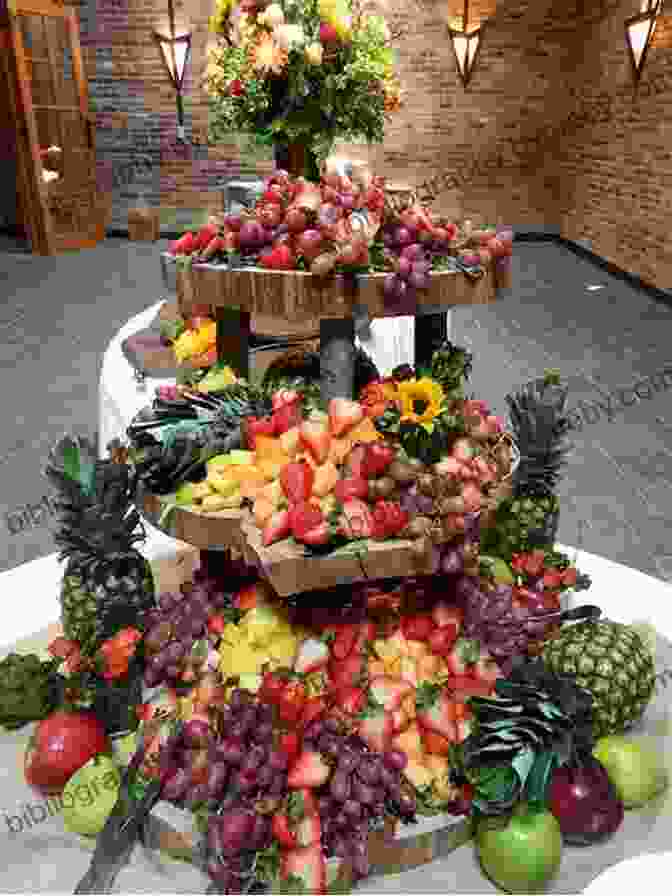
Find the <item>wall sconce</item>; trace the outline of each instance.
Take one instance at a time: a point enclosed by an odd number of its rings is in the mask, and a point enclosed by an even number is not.
[[[644,0],[641,4],[640,13],[626,20],[625,24],[626,40],[629,49],[634,72],[635,82],[639,81],[656,25],[657,18],[662,9],[663,0]]]
[[[458,30],[450,24],[448,29],[455,56],[458,72],[465,88],[468,84],[472,73],[474,69],[481,43],[483,28],[482,22],[477,28],[469,29],[469,0],[465,0],[461,26]]]
[[[182,96],[182,89],[184,77],[191,47],[191,35],[188,33],[177,36],[175,34],[175,21],[173,0],[168,0],[169,16],[170,38],[154,31],[154,37],[160,48],[166,69],[176,93],[177,109],[177,140],[185,141],[184,114]]]

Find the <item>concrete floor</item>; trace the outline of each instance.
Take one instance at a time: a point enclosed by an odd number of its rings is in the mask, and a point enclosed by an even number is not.
[[[473,350],[476,361],[470,387],[501,413],[506,413],[505,394],[550,367],[559,367],[571,383],[570,405],[581,410],[583,422],[573,432],[574,452],[562,486],[561,540],[672,582],[672,314],[672,310],[555,243],[516,243],[514,257],[514,289],[506,300],[493,306],[468,308],[453,313],[453,338]],[[0,367],[4,375],[0,389],[0,571],[52,551],[50,511],[44,499],[51,491],[41,472],[49,446],[67,431],[95,434],[97,423],[97,384],[103,352],[112,336],[129,317],[154,303],[163,293],[158,256],[165,244],[137,244],[110,238],[96,249],[49,259],[27,255],[7,243],[0,245]],[[667,369],[670,375],[657,381],[658,391],[641,387],[639,399],[628,388]],[[600,401],[612,416],[594,409]],[[599,284],[605,288],[589,291],[587,284]]]

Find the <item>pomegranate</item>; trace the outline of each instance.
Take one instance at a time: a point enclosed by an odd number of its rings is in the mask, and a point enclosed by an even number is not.
[[[578,757],[554,770],[549,786],[548,797],[549,809],[559,822],[564,841],[569,844],[578,846],[594,844],[610,837],[621,825],[624,815],[624,807],[603,765],[591,755]]]
[[[111,751],[111,745],[102,723],[91,712],[58,710],[39,723],[28,745],[24,758],[24,774],[29,785],[44,794],[56,794],[62,791],[70,777],[93,757]]]

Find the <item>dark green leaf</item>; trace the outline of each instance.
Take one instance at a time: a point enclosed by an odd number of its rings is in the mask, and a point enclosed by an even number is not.
[[[521,782],[521,786],[525,785],[527,778],[534,764],[536,756],[535,751],[529,747],[526,747],[518,753],[512,763],[512,766]]]
[[[528,776],[526,783],[526,791],[527,801],[533,806],[540,807],[546,804],[546,795],[550,777],[558,762],[556,753],[551,750],[546,750],[538,754]]]

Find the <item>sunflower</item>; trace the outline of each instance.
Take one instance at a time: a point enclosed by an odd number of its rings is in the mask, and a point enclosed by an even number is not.
[[[250,56],[254,70],[264,71],[278,75],[282,74],[288,63],[288,54],[286,50],[280,48],[275,42],[270,34],[266,33],[260,35],[250,51]]]
[[[397,390],[401,404],[401,422],[420,424],[429,423],[441,413],[445,396],[442,388],[439,383],[429,378],[424,378],[417,380],[411,380],[403,381],[397,384]]]
[[[216,345],[217,335],[217,323],[213,321],[202,326],[197,330],[187,330],[177,338],[173,345],[174,354],[179,363],[190,357],[206,353],[210,349]]]

